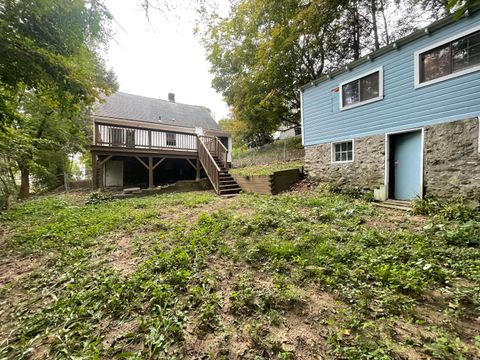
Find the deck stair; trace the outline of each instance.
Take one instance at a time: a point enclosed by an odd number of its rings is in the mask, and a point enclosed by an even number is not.
[[[241,191],[240,187],[228,171],[227,155],[228,151],[218,138],[206,136],[199,136],[198,139],[199,159],[207,175],[217,194],[224,196],[234,196]]]
[[[388,199],[388,200],[381,202],[373,203],[376,205],[375,206],[383,208],[398,210],[407,211],[413,211],[411,201],[400,200]]]
[[[229,173],[219,158],[215,156],[212,157],[220,168],[219,177],[219,189],[218,193],[221,195],[233,195],[237,194],[241,191],[240,187],[234,179]]]

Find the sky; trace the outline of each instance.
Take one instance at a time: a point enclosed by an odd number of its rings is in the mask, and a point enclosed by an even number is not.
[[[206,58],[205,52],[193,30],[195,21],[195,13],[192,8],[179,5],[173,10],[164,14],[154,9],[149,10],[149,21],[140,5],[142,0],[107,0],[106,4],[115,19],[113,24],[114,32],[114,38],[110,43],[106,56],[107,66],[113,69],[116,74],[119,85],[119,91],[156,98],[168,100],[168,93],[175,93],[177,102],[195,105],[201,105],[210,109],[215,120],[219,120],[228,116],[229,110],[221,95],[216,93],[211,87],[212,76],[209,72],[210,65]]]

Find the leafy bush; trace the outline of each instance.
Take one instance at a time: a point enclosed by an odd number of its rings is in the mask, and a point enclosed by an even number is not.
[[[107,192],[94,192],[90,194],[90,195],[85,201],[86,204],[97,204],[110,201],[114,199],[112,194]]]
[[[480,209],[475,209],[471,206],[465,203],[463,199],[454,200],[450,202],[442,201],[432,197],[426,197],[422,199],[420,198],[415,198],[412,204],[415,214],[433,216],[438,216],[449,221],[461,221],[465,222],[471,220],[480,220]]]

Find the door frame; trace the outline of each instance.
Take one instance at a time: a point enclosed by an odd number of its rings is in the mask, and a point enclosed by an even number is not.
[[[416,132],[421,131],[421,138],[420,171],[420,187],[419,191],[420,197],[422,200],[424,196],[424,146],[425,130],[424,126],[419,128],[412,128],[398,131],[390,132],[385,133],[385,177],[384,179],[385,183],[385,187],[387,198],[390,198],[390,142],[391,144],[390,137],[392,136],[405,133]]]

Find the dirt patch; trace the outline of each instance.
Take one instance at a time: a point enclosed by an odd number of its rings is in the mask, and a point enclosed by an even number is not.
[[[291,311],[286,314],[284,324],[279,327],[272,328],[271,332],[275,334],[281,341],[283,349],[294,354],[296,359],[309,359],[322,358],[326,356],[327,348],[327,339],[329,332],[327,322],[339,308],[343,306],[329,293],[321,292],[314,289],[308,289],[304,298],[305,306],[301,312]]]
[[[417,231],[422,230],[428,221],[428,217],[417,215],[409,214],[403,211],[398,211],[387,209],[381,208],[377,208],[379,215],[375,216],[371,216],[365,219],[366,220],[365,225],[371,228],[389,230],[398,230],[403,228]]]
[[[24,258],[16,257],[10,257],[4,258],[0,260],[0,289],[2,289],[5,285],[9,283],[16,282],[25,277],[33,271],[36,270],[42,266],[42,264],[46,263],[48,256],[30,255]]]
[[[220,299],[221,307],[218,314],[220,324],[215,331],[208,333],[200,333],[195,326],[195,312],[190,313],[185,329],[185,342],[182,350],[185,356],[194,359],[202,359],[211,354],[230,359],[254,359],[256,355],[270,356],[277,350],[270,349],[278,345],[285,351],[293,354],[295,359],[319,359],[324,357],[327,351],[328,321],[338,309],[343,306],[331,294],[319,291],[311,286],[302,290],[302,303],[287,310],[278,310],[282,319],[280,325],[273,325],[269,322],[267,314],[262,312],[259,308],[250,313],[243,315],[237,315],[233,313],[230,295],[239,281],[246,276],[251,282],[251,286],[257,294],[273,289],[274,283],[270,274],[251,268],[244,264],[233,263],[229,259],[214,257],[209,260],[209,270],[213,272],[217,280],[216,293]]]
[[[102,345],[103,349],[107,350],[118,341],[122,340],[131,333],[135,333],[138,328],[138,321],[134,319],[122,323],[110,325],[106,330],[102,341]]]
[[[132,240],[132,237],[123,235],[110,240],[115,246],[115,250],[107,255],[107,261],[112,267],[118,271],[124,276],[128,276],[134,272],[140,260],[135,254],[135,247]]]

